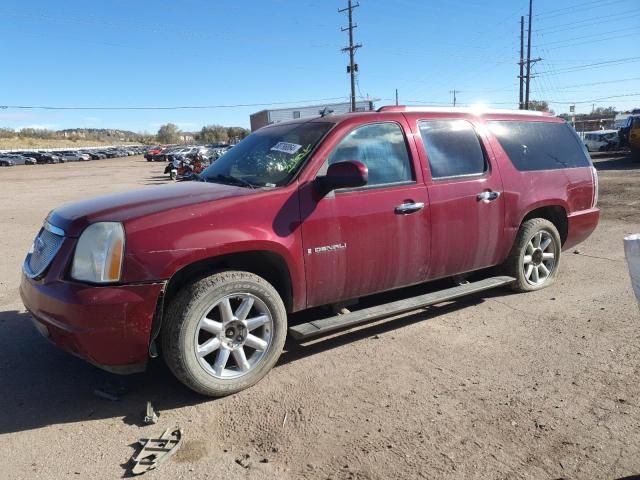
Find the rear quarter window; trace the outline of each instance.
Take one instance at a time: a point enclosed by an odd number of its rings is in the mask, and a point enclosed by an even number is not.
[[[521,171],[548,170],[591,166],[591,161],[575,131],[566,123],[509,121],[488,121],[487,125],[502,147],[516,168]]]

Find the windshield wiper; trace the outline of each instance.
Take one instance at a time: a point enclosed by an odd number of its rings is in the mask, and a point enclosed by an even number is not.
[[[213,180],[221,180],[229,184],[239,185],[254,189],[258,187],[258,186],[245,180],[241,178],[230,175],[218,174],[212,177],[205,177]]]

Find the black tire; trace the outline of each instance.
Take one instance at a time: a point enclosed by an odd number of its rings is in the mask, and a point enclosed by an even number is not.
[[[180,381],[193,390],[204,395],[215,397],[225,396],[245,389],[255,384],[265,376],[276,363],[284,347],[287,329],[287,314],[281,298],[273,286],[261,277],[247,272],[237,271],[224,271],[197,281],[184,287],[169,304],[162,329],[162,350],[165,361],[171,371]],[[272,329],[270,343],[258,361],[247,372],[236,378],[217,378],[200,363],[196,350],[199,346],[193,342],[197,338],[199,322],[220,299],[240,292],[250,295],[260,300],[268,310],[272,320]]]
[[[510,287],[517,292],[525,292],[538,290],[552,285],[556,279],[560,263],[561,247],[561,240],[558,230],[552,222],[542,218],[535,218],[526,221],[521,225],[510,253],[502,268],[505,274],[517,278]],[[554,253],[553,264],[548,260],[544,264],[545,269],[550,270],[543,280],[538,275],[538,282],[534,282],[534,278],[531,273],[527,276],[528,268],[525,264],[525,255],[527,255],[529,242],[535,242],[534,238],[542,232],[541,238],[550,238],[552,243],[545,249],[545,253]],[[543,255],[542,250],[534,259],[532,269],[541,270],[540,263],[535,264],[539,256]]]

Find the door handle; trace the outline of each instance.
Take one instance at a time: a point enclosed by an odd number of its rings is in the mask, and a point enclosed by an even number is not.
[[[499,198],[500,194],[500,192],[492,191],[485,191],[478,194],[477,195],[477,200],[482,201],[493,201]]]
[[[400,214],[408,214],[416,212],[424,208],[425,204],[422,202],[405,202],[395,208],[395,213]]]

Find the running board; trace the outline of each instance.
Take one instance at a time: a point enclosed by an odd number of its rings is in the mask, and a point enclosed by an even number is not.
[[[292,326],[288,330],[290,335],[297,340],[304,340],[363,323],[377,320],[387,317],[404,313],[437,304],[457,299],[461,297],[510,284],[517,279],[509,276],[497,276],[414,297],[363,309],[358,311],[317,320]]]

